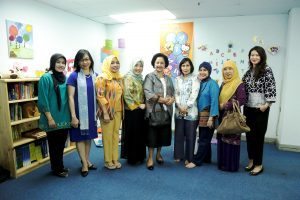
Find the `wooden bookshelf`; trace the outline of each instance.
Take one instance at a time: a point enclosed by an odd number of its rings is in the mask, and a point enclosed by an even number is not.
[[[46,140],[45,136],[41,138],[37,139],[31,138],[27,138],[22,136],[23,131],[19,131],[19,128],[30,123],[34,123],[36,124],[40,117],[22,118],[22,109],[17,113],[21,116],[14,116],[12,110],[15,107],[19,107],[21,108],[24,103],[38,100],[37,93],[38,84],[39,78],[27,78],[23,79],[0,79],[0,114],[1,118],[0,123],[0,165],[9,170],[12,177],[16,178],[32,171],[49,162],[49,156],[44,156],[47,154],[44,154],[42,160],[40,156],[36,162],[31,161],[31,156],[29,156],[29,162],[26,163],[26,165],[20,165],[20,160],[17,161],[17,157],[20,158],[20,151],[24,149],[21,148],[27,149],[27,154],[30,146],[33,147],[32,142],[39,148],[43,148],[46,142],[45,142],[42,147],[38,140]],[[64,152],[67,153],[75,149],[74,144],[68,142]],[[33,127],[29,126],[29,130],[35,129],[38,127]],[[21,85],[21,94],[19,89],[16,85]],[[14,136],[17,131],[19,138]],[[35,151],[30,150],[30,154]],[[10,91],[14,89],[18,91]],[[19,156],[16,155],[17,150]],[[24,95],[25,91],[27,93]],[[48,150],[48,147],[45,149]]]

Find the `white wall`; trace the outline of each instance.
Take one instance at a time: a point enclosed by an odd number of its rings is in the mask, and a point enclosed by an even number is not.
[[[15,63],[19,63],[22,66],[29,66],[32,71],[36,69],[44,69],[49,66],[50,56],[54,53],[60,52],[68,58],[74,58],[77,51],[83,48],[89,50],[95,62],[95,67],[99,72],[100,66],[100,50],[106,36],[106,30],[105,25],[65,12],[31,0],[1,0],[0,3],[0,58],[1,62],[0,73],[7,72]],[[33,35],[34,59],[19,59],[9,58],[8,53],[5,19],[33,25]]]
[[[287,35],[287,48],[286,61],[284,67],[284,76],[283,80],[282,92],[281,111],[279,124],[278,128],[278,132],[280,136],[278,140],[280,148],[287,149],[294,148],[299,150],[300,142],[300,133],[298,125],[299,123],[300,104],[299,101],[299,89],[300,81],[299,77],[300,71],[300,61],[299,56],[300,36],[299,38],[300,30],[300,8],[295,8],[290,11],[289,15]]]
[[[275,139],[277,138],[276,131],[279,116],[280,94],[282,82],[282,76],[285,58],[286,36],[287,25],[288,19],[288,15],[268,15],[264,16],[223,17],[219,18],[204,18],[184,21],[194,21],[194,40],[193,61],[196,68],[198,68],[199,64],[204,61],[213,61],[213,68],[221,70],[221,61],[228,58],[235,59],[238,63],[243,59],[245,64],[239,64],[240,68],[244,70],[241,77],[247,68],[248,57],[248,52],[256,43],[253,42],[254,35],[263,40],[265,48],[271,45],[277,45],[281,47],[280,52],[275,56],[268,54],[268,63],[272,68],[275,75],[278,97],[277,103],[273,105],[270,114],[268,130],[266,137]],[[121,54],[121,66],[122,72],[128,71],[128,66],[132,58],[136,56],[144,57],[145,61],[144,75],[153,70],[150,61],[153,54],[159,51],[160,23],[131,24],[107,26],[107,35],[109,39],[113,39],[113,43],[117,44],[117,38],[125,38],[126,43],[126,47]],[[232,52],[236,51],[238,56],[234,58],[231,53],[228,53],[228,44],[231,41],[233,45]],[[198,50],[198,47],[203,44],[207,46],[207,51]],[[215,70],[212,75],[216,79],[220,79],[220,73],[216,75]],[[220,56],[220,52],[224,52],[224,58]],[[216,49],[220,50],[219,54],[214,53]],[[172,21],[175,22],[185,22],[183,21]],[[211,50],[214,55],[210,55]],[[215,65],[218,60],[218,66]],[[271,24],[270,22],[276,22]],[[244,52],[241,52],[243,48]]]

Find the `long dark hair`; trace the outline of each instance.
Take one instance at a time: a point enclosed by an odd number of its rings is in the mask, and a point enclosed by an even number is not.
[[[91,55],[88,50],[82,49],[80,49],[77,53],[75,57],[74,64],[74,68],[76,72],[79,72],[80,70],[81,69],[79,64],[80,62],[83,58],[86,53],[88,55],[91,62],[90,69],[90,70],[94,71],[93,66],[94,68],[94,62]]]
[[[249,66],[251,70],[253,69],[253,65],[250,60],[251,52],[255,50],[259,55],[261,59],[259,63],[256,66],[254,70],[254,77],[256,80],[260,77],[265,73],[265,70],[267,65],[266,60],[267,62],[267,56],[265,50],[260,46],[256,46],[251,49],[250,50],[248,55],[249,61]]]

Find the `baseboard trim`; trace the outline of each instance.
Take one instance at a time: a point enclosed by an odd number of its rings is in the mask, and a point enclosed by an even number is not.
[[[276,141],[276,145],[279,150],[288,151],[296,152],[300,152],[300,146],[292,145],[280,144],[277,142]]]

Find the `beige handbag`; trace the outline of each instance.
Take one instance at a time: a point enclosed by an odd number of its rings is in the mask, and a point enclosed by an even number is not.
[[[234,101],[233,102],[233,111],[228,111],[224,117],[221,123],[218,127],[217,129],[217,133],[224,134],[240,134],[245,132],[249,132],[250,130],[246,123],[246,117],[241,113],[239,105]]]

